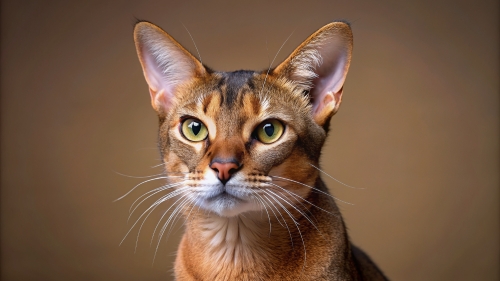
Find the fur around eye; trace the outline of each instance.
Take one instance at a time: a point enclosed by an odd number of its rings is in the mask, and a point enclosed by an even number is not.
[[[206,126],[200,121],[197,119],[193,118],[189,118],[185,120],[181,123],[180,129],[182,134],[186,139],[194,142],[198,142],[204,140],[208,135],[208,130]]]
[[[266,144],[270,144],[275,142],[280,138],[284,131],[284,125],[279,121],[275,119],[268,119],[270,120],[265,120],[265,121],[258,125],[254,132],[255,137],[261,142]]]

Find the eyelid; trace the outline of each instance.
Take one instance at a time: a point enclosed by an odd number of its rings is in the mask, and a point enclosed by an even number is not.
[[[268,117],[259,122],[253,127],[252,132],[256,130],[255,129],[263,123],[267,121],[274,120],[278,121],[279,122],[283,125],[283,129],[284,128],[288,126],[287,122],[286,122],[281,119],[277,117]]]

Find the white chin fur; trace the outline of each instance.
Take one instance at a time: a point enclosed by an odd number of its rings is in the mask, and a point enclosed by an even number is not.
[[[253,202],[245,201],[226,194],[225,196],[211,199],[207,199],[197,200],[196,205],[200,206],[203,209],[217,214],[222,217],[234,217],[246,212],[252,211],[256,211],[260,210],[260,206]]]

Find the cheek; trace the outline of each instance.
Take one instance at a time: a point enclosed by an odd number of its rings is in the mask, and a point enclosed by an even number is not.
[[[295,149],[285,161],[279,165],[272,168],[269,174],[273,180],[273,182],[279,183],[280,186],[285,187],[289,190],[305,198],[311,191],[310,187],[314,186],[315,181],[318,175],[318,171],[313,167],[310,164],[306,155],[302,151]]]
[[[171,161],[170,158],[175,159],[176,162],[182,162],[187,168],[190,172],[194,171],[200,162],[202,158],[205,151],[205,141],[198,142],[194,143],[190,143],[189,141],[180,139],[177,134],[173,133],[169,138],[169,142],[168,153],[165,153],[165,155],[170,155],[169,159],[165,159],[165,163]],[[171,157],[171,155],[175,155],[175,157]]]
[[[168,174],[185,173],[189,172],[188,166],[175,154],[175,153],[171,152],[167,154],[166,153],[164,158],[165,166],[167,173]]]
[[[251,153],[251,157],[257,166],[259,166],[259,170],[263,171],[267,173],[274,167],[280,165],[288,159],[293,151],[296,141],[296,136],[292,135],[287,137],[287,139],[281,142],[277,142],[272,144],[262,144],[260,143],[256,144]]]

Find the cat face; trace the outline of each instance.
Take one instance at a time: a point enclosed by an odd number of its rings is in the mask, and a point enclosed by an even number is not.
[[[249,70],[227,73],[212,73],[179,89],[182,94],[161,126],[160,142],[168,174],[186,173],[182,186],[187,187],[194,204],[224,216],[232,216],[244,212],[263,208],[258,196],[267,197],[272,195],[289,196],[282,188],[291,188],[283,183],[276,183],[271,176],[278,176],[311,185],[310,179],[314,179],[315,169],[307,163],[317,163],[318,154],[325,137],[325,131],[314,122],[310,114],[311,106],[301,91],[283,81],[269,76],[264,86],[265,73],[256,73]],[[309,189],[303,186],[294,192],[304,196]],[[302,148],[307,143],[308,149]]]
[[[150,23],[142,22],[136,25],[135,34],[136,46],[150,90],[153,106],[160,116],[159,143],[167,175],[172,175],[169,185],[181,194],[185,204],[198,207],[225,217],[235,216],[245,212],[264,210],[269,203],[285,205],[308,197],[317,177],[317,170],[311,165],[317,165],[330,118],[337,110],[341,100],[342,87],[350,60],[351,41],[350,30],[346,24],[319,30],[304,42],[287,60],[271,71],[256,72],[250,71],[214,72],[205,67],[165,32]]]

